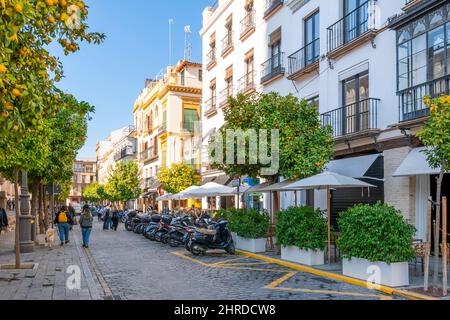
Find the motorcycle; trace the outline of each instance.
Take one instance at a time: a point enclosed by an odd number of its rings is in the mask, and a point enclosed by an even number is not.
[[[173,219],[172,216],[168,215],[164,215],[161,220],[158,227],[157,226],[157,230],[155,233],[155,240],[164,244],[167,244],[169,239],[168,238],[168,234],[170,226],[171,223]]]
[[[172,222],[169,232],[168,231],[169,245],[172,247],[177,247],[184,243],[184,238],[186,234],[195,229],[194,224],[193,218],[190,216],[186,216],[175,219]]]
[[[225,250],[229,254],[234,255],[236,250],[235,249],[235,245],[231,233],[228,228],[228,221],[223,220],[214,224],[211,229],[207,229],[197,228],[193,233],[187,233],[185,237],[186,245],[187,250],[191,252],[197,256],[206,253],[208,249],[216,250],[217,249]]]
[[[158,226],[161,220],[161,216],[156,214],[151,217],[151,222],[146,226],[144,231],[143,234],[144,237],[152,241],[155,241],[155,233]]]
[[[145,215],[141,218],[141,222],[136,224],[133,230],[134,233],[139,234],[143,234],[144,231],[146,227],[151,221],[151,217],[147,215]]]
[[[141,220],[137,217],[137,213],[136,211],[132,211],[127,214],[127,219],[125,222],[125,229],[130,232],[134,229],[135,223],[137,223]]]

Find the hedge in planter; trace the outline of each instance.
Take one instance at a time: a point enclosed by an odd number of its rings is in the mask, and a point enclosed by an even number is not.
[[[373,206],[367,205],[358,205],[341,214],[339,224],[341,233],[338,241],[338,245],[345,259],[358,258],[369,260],[371,262],[384,262],[390,264],[404,262],[408,262],[414,259],[415,254],[411,244],[416,231],[414,227],[407,223],[398,210],[391,206],[379,203]]]
[[[276,227],[277,245],[285,247],[294,246],[304,250],[311,250],[316,251],[325,249],[327,238],[327,221],[322,211],[320,210],[315,210],[310,207],[291,207],[286,210],[282,211],[277,214],[277,223]]]
[[[214,217],[216,221],[225,220],[229,222],[229,223],[228,227],[231,232],[237,232],[236,228],[239,223],[240,217],[241,216],[245,214],[245,210],[241,209],[240,210],[234,209],[220,209],[214,216]]]
[[[235,213],[233,217],[233,221],[232,226],[234,232],[240,237],[248,239],[258,239],[267,238],[270,226],[270,219],[268,213],[264,211],[263,212],[253,209],[248,210],[244,210]]]

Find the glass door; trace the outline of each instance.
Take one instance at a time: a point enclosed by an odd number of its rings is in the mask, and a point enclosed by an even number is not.
[[[345,43],[349,42],[353,40],[368,30],[368,5],[363,5],[369,2],[366,0],[344,0],[344,39]]]
[[[370,122],[370,110],[369,91],[369,76],[368,73],[359,74],[343,81],[343,91],[344,107],[342,111],[343,115],[343,134],[350,134],[369,129]]]
[[[320,36],[319,21],[319,12],[317,12],[305,20],[305,48],[306,46],[305,59],[306,57],[305,66],[306,66],[318,60],[320,53],[320,44],[319,40]]]

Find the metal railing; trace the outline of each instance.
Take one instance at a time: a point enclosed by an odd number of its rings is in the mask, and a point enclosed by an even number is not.
[[[400,122],[403,122],[423,117],[429,115],[429,110],[424,102],[424,98],[428,96],[432,98],[436,98],[442,95],[450,95],[450,75],[431,81],[406,89],[398,92],[399,100],[399,110]]]
[[[205,112],[205,114],[207,114],[216,110],[217,110],[217,100],[215,95],[213,96],[205,102],[204,106]]]
[[[209,66],[217,62],[216,51],[217,51],[215,46],[207,53],[206,58],[207,66]]]
[[[135,151],[134,151],[133,147],[129,146],[130,147],[127,147],[118,152],[114,155],[114,160],[117,161],[121,160],[127,157],[131,157],[135,155]]]
[[[220,107],[227,105],[229,100],[233,95],[234,91],[234,89],[233,85],[230,85],[228,86],[220,92],[220,103],[219,101]]]
[[[248,73],[239,79],[238,82],[237,92],[240,94],[243,94],[251,90],[256,88],[256,71],[254,71]]]
[[[373,129],[378,129],[378,106],[380,102],[380,99],[369,98],[346,106],[341,108],[330,111],[321,115],[321,119],[322,125],[326,126],[330,125],[333,129],[333,138],[342,137],[348,135]]]
[[[141,152],[139,157],[140,161],[148,161],[158,157],[158,155],[155,151],[153,147],[151,147]]]
[[[348,14],[331,26],[327,28],[328,38],[328,52],[333,51],[353,41],[371,30],[375,30],[376,18],[374,2],[377,0],[369,0]]]
[[[274,10],[280,6],[282,6],[284,2],[284,0],[265,0],[265,6],[264,17],[266,17],[271,14]]]
[[[316,39],[288,57],[289,71],[289,76],[297,72],[318,61],[320,57],[320,39]]]
[[[284,59],[285,54],[284,53],[280,53],[273,56],[261,65],[261,83],[264,83],[281,74],[285,74]]]
[[[233,38],[233,31],[229,30],[231,31],[228,31],[226,36],[222,39],[222,54],[234,47]]]
[[[241,21],[241,37],[248,33],[249,31],[250,30],[256,26],[255,21],[256,11],[251,9]]]

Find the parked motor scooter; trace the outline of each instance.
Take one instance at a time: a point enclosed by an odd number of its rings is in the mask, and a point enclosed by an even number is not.
[[[188,237],[186,246],[190,252],[191,252],[195,255],[200,255],[206,253],[208,249],[216,250],[217,249],[225,250],[228,253],[234,255],[235,253],[235,245],[233,241],[231,233],[228,228],[228,222],[224,220],[215,223],[211,229],[206,229],[198,228],[192,233],[188,233],[187,236]]]

